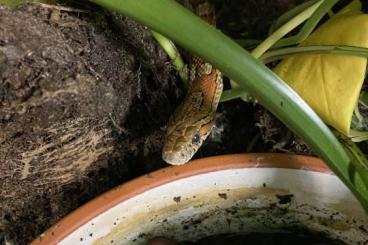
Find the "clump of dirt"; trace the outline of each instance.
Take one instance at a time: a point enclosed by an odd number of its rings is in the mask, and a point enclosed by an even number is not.
[[[285,125],[269,112],[261,107],[256,115],[257,121],[256,125],[259,129],[263,141],[266,145],[267,150],[271,152],[280,152],[302,154],[307,155],[311,155],[313,154],[310,148],[299,138],[292,133]]]
[[[86,201],[128,179],[164,165],[159,159],[158,153],[161,147],[163,130],[168,117],[174,108],[176,98],[181,92],[175,84],[172,67],[167,63],[167,56],[154,42],[145,28],[126,18],[107,14],[98,16],[76,11],[63,11],[43,6],[25,5],[13,11],[5,8],[0,8],[0,128],[0,143],[1,222],[2,240],[16,244],[25,244],[53,223]],[[145,159],[150,159],[150,167]]]
[[[83,11],[71,8],[62,8],[39,4],[22,6],[12,11],[0,6],[0,193],[0,241],[12,244],[26,244],[65,215],[101,193],[130,179],[165,166],[161,158],[161,151],[165,126],[169,117],[181,100],[185,92],[167,56],[151,37],[147,29],[126,17],[89,6]],[[268,127],[256,113],[260,107],[237,100],[221,104],[215,130],[195,157],[251,151],[264,151],[284,149],[288,143],[280,148],[273,148],[273,144],[265,144]],[[277,1],[214,1],[219,12],[218,17],[223,31],[234,36],[240,32],[249,34],[240,36],[259,38],[267,36],[267,30],[274,17],[300,1],[281,0]],[[233,24],[237,19],[231,13],[237,13],[240,17],[239,27]],[[254,126],[258,122],[262,131]]]

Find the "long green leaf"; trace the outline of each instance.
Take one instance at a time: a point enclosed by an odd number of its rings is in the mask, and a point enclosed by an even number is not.
[[[333,54],[344,55],[355,56],[368,57],[368,48],[348,46],[326,45],[315,45],[311,46],[303,46],[283,48],[269,51],[263,54],[259,59],[264,63],[270,62],[292,55],[315,54]]]
[[[274,114],[307,143],[330,167],[345,183],[368,211],[368,191],[343,148],[336,138],[329,129],[306,103],[285,83],[259,61],[254,58],[236,43],[219,31],[204,22],[199,18],[173,0],[91,0],[96,3],[131,17],[137,20],[152,29],[162,34],[193,53],[203,58],[218,68],[229,77],[238,82],[240,86],[253,95],[269,110]]]
[[[269,35],[270,35],[279,28],[294,17],[298,14],[314,4],[319,0],[309,0],[299,5],[284,13],[272,24],[270,29],[269,31]]]

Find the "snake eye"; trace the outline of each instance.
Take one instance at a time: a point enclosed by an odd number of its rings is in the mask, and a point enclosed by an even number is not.
[[[200,140],[200,136],[198,132],[195,132],[193,135],[192,139],[192,143],[197,145],[198,143],[199,145],[201,138]]]

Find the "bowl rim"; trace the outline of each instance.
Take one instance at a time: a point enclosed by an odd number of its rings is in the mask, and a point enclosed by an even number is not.
[[[70,213],[37,237],[30,245],[45,245],[56,244],[61,241],[70,234],[97,216],[122,202],[154,188],[180,179],[202,174],[220,171],[229,169],[250,168],[277,168],[298,169],[329,174],[333,174],[326,164],[320,159],[315,157],[281,153],[243,153],[241,154],[234,154],[215,156],[193,160],[184,165],[172,166],[166,167],[139,177],[124,183],[98,196]]]

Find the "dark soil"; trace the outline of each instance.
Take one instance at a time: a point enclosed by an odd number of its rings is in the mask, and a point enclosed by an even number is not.
[[[308,245],[319,245],[323,244],[334,245],[341,245],[346,244],[339,241],[329,239],[324,237],[320,234],[315,234],[303,231],[304,232],[293,231],[295,232],[263,233],[235,234],[221,235],[205,238],[195,242],[189,242],[184,244],[191,245],[221,245],[225,244],[238,245],[250,244],[269,245],[285,245],[289,244]]]
[[[181,83],[167,56],[151,37],[147,29],[125,17],[88,6],[83,12],[73,9],[57,9],[42,5],[25,5],[13,10],[0,7],[0,204],[0,243],[26,244],[65,215],[98,195],[130,179],[162,167],[167,166],[160,157],[165,127],[169,117],[183,97],[184,93]],[[209,139],[195,157],[252,151],[310,152],[284,126],[259,106],[236,100],[220,104],[217,126]],[[215,4],[218,14],[219,28],[231,36],[258,39],[264,38],[272,21],[283,12],[300,1],[295,0],[261,1],[224,1],[216,0]]]

